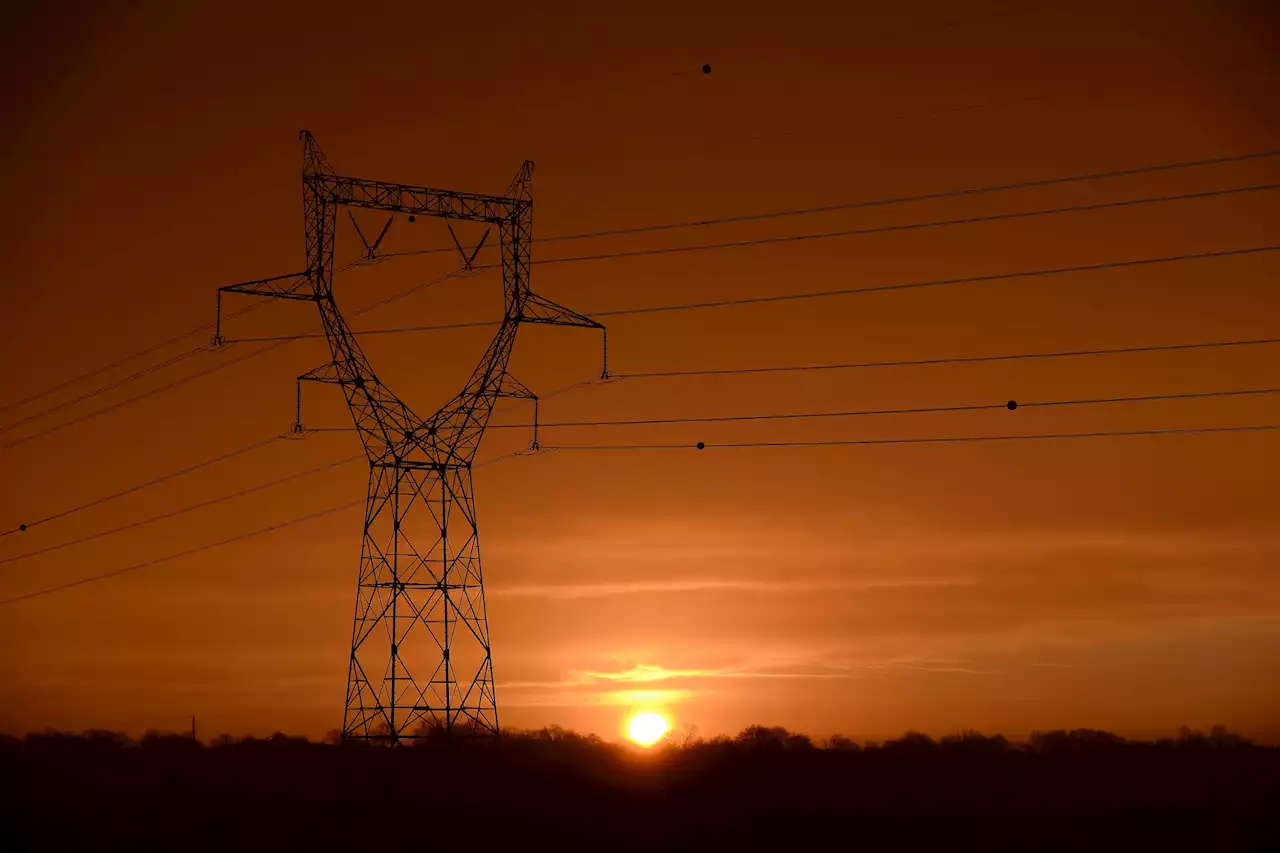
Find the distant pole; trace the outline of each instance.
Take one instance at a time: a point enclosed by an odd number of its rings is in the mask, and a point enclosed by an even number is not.
[[[197,740],[196,723],[195,715],[193,714],[191,718],[191,738],[194,742]]]

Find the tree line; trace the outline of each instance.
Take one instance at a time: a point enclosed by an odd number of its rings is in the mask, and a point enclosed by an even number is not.
[[[1224,851],[1280,850],[1280,752],[1218,727],[1204,733],[1185,728],[1167,738],[1141,742],[1091,728],[1037,732],[1023,743],[967,730],[937,739],[915,731],[878,743],[835,735],[817,740],[781,727],[751,725],[735,735],[704,738],[690,728],[647,750],[556,727],[504,731],[501,739],[460,737],[427,725],[405,749],[289,736],[195,739],[190,735],[149,731],[140,738],[99,730],[0,737],[0,850],[347,850],[384,842],[415,850],[450,844],[474,849],[654,850],[791,849],[1171,850]]]

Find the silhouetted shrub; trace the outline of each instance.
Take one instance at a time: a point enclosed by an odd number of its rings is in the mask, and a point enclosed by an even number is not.
[[[1064,730],[1055,730],[1047,732],[1032,732],[1030,746],[1033,751],[1038,753],[1073,752],[1122,747],[1128,742],[1122,737],[1105,731],[1086,729],[1077,729],[1069,732]]]
[[[834,734],[826,740],[826,748],[839,751],[858,751],[859,747],[857,743],[851,739],[839,734]]]
[[[945,736],[940,741],[940,746],[947,749],[956,750],[999,752],[1006,751],[1009,747],[1008,741],[1001,735],[996,735],[988,737],[972,730]]]
[[[913,731],[908,731],[901,738],[884,742],[882,749],[888,750],[909,751],[931,750],[936,749],[937,745],[933,739],[925,734]]]

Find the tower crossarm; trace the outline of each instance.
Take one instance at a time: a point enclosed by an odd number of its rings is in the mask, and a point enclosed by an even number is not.
[[[336,365],[332,362],[328,362],[310,370],[303,374],[297,377],[298,381],[306,381],[330,384],[341,384],[342,378]]]
[[[305,178],[318,192],[334,203],[347,206],[450,219],[495,223],[511,220],[529,203],[521,199],[429,188],[327,174],[311,174]]]
[[[537,395],[513,376],[508,373],[503,375],[497,396],[508,398],[531,400],[533,404],[532,438],[530,445],[531,451],[540,449],[539,434],[539,399]]]
[[[243,282],[219,288],[216,294],[216,317],[212,342],[214,346],[220,346],[225,343],[222,334],[222,297],[224,293],[236,293],[275,298],[282,298],[313,301],[315,297],[309,271],[301,272]]]
[[[219,288],[219,293],[236,293],[276,298],[282,298],[314,301],[315,297],[308,270],[259,280],[243,282]]]
[[[305,431],[302,415],[302,385],[303,381],[331,384],[341,384],[342,380],[336,365],[331,362],[319,366],[302,374],[297,377],[296,394],[296,415],[292,429],[293,433],[301,433]]]
[[[537,395],[526,386],[509,373],[505,373],[502,377],[497,394],[500,397],[535,400],[534,401],[538,399]]]
[[[535,293],[530,292],[520,307],[519,322],[604,329],[604,325],[595,320],[571,310]]]

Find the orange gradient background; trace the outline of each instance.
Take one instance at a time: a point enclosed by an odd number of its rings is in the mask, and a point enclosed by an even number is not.
[[[552,235],[837,203],[1265,150],[1280,143],[1280,39],[1274,5],[1239,2],[912,3],[563,4],[121,3],[17,12],[4,35],[0,333],[4,404],[213,319],[215,288],[303,265],[299,128],[310,128],[342,174],[499,193],[524,158],[534,159],[535,235]],[[1018,737],[1034,729],[1092,726],[1143,737],[1220,723],[1263,740],[1280,737],[1280,438],[1271,433],[1013,443],[543,454],[484,468],[476,476],[501,723],[511,726],[559,725],[614,737],[634,710],[654,709],[707,735],[758,723],[862,738],[972,728]],[[292,732],[317,737],[340,725],[360,532],[358,508],[263,537],[0,609],[0,730],[185,728],[194,713],[202,734]],[[609,322],[611,367],[626,372],[961,356],[1275,336],[1280,330],[1276,255],[1263,255],[771,305],[618,317]],[[534,267],[534,289],[581,312],[935,279],[1264,245],[1280,236],[1278,195],[1261,192],[1196,201],[783,245]],[[851,371],[615,381],[546,400],[545,421],[902,407],[1275,387],[1280,346],[1123,356]],[[324,343],[308,339],[0,452],[0,527],[6,529],[289,429],[296,375],[325,361]],[[1268,397],[773,423],[546,429],[545,444],[716,442],[1061,432],[1280,423],[1280,403]],[[895,224],[1277,181],[1280,159],[801,218],[535,246],[535,259]],[[367,471],[358,463],[129,532],[0,567],[3,599],[194,547],[362,497]],[[0,541],[0,559],[95,532],[359,452],[354,435],[339,432],[283,443]],[[490,329],[370,337],[363,343],[380,376],[421,414],[443,403],[479,359]],[[502,294],[494,271],[437,286],[351,322],[356,329],[497,318]],[[542,394],[599,373],[599,336],[578,329],[524,328],[512,370]],[[342,272],[335,291],[347,311],[452,269],[455,257],[425,254]],[[187,361],[0,435],[6,442],[247,352],[254,343]],[[227,324],[229,338],[309,332],[310,306],[279,301]],[[397,220],[384,244],[393,251],[449,245],[442,222]],[[337,393],[321,385],[303,389],[308,426],[349,426]],[[487,433],[482,458],[527,444],[525,429]],[[338,263],[359,257],[355,230],[340,222]],[[198,336],[131,367],[145,367],[202,342]],[[6,425],[42,408],[36,404],[2,413]]]

